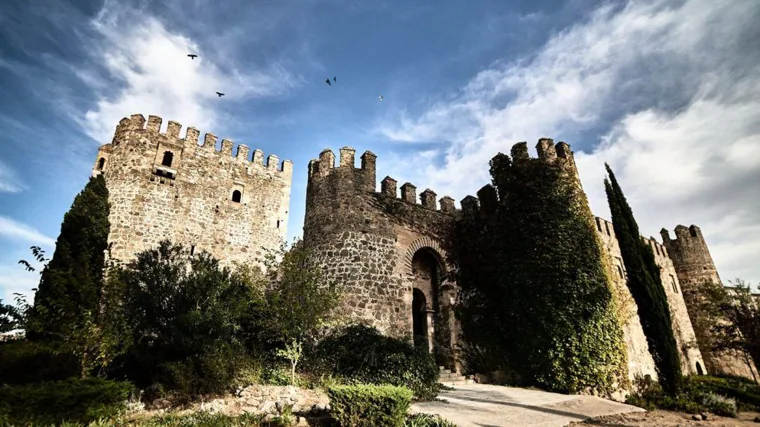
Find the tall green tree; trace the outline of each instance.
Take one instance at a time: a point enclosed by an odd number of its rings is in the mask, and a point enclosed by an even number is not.
[[[110,226],[108,219],[109,211],[108,192],[104,177],[102,175],[90,179],[85,187],[75,198],[70,210],[65,214],[53,256],[42,271],[40,283],[35,295],[33,309],[30,315],[30,329],[27,333],[30,339],[57,340],[65,339],[69,333],[83,324],[88,316],[97,316],[98,308],[104,281],[105,253]]]
[[[672,394],[679,391],[682,374],[677,344],[674,335],[667,297],[651,247],[643,241],[631,209],[609,165],[605,164],[608,175],[604,182],[611,213],[613,225],[619,244],[623,261],[627,271],[627,284],[638,307],[638,313],[648,344],[649,349],[653,356],[660,382],[664,390]]]

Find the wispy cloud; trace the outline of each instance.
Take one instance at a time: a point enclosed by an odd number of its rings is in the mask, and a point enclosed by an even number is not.
[[[605,216],[607,211],[601,180],[604,160],[610,162],[628,193],[644,232],[653,234],[663,226],[671,227],[678,221],[700,224],[719,266],[729,277],[741,271],[748,280],[760,280],[760,267],[727,248],[727,241],[750,252],[760,242],[758,208],[752,185],[760,176],[760,158],[757,154],[760,132],[760,69],[757,65],[760,54],[753,44],[760,34],[754,22],[760,15],[760,3],[737,0],[728,2],[651,0],[629,2],[621,7],[601,6],[584,21],[553,36],[537,53],[514,61],[498,64],[475,75],[456,97],[441,100],[415,115],[399,110],[377,126],[378,132],[398,142],[439,142],[437,163],[429,159],[430,152],[408,158],[417,176],[406,177],[461,198],[489,181],[487,162],[497,151],[507,152],[512,143],[544,137],[566,138],[577,152],[584,185],[595,211]],[[593,140],[573,141],[591,135]]]
[[[7,217],[0,216],[0,235],[13,240],[22,241],[44,245],[51,247],[55,245],[55,240],[47,236],[30,226]]]
[[[16,193],[24,190],[26,188],[17,177],[15,172],[7,165],[0,161],[0,192],[5,192]]]
[[[222,63],[215,63],[214,52],[203,50],[198,42],[166,26],[162,21],[143,10],[107,0],[103,9],[91,23],[98,36],[92,47],[93,61],[103,68],[82,70],[77,73],[81,80],[98,94],[96,106],[77,118],[90,136],[101,142],[106,142],[111,136],[116,123],[123,117],[134,113],[155,114],[203,129],[208,129],[216,123],[222,109],[221,103],[245,99],[282,96],[302,83],[302,79],[277,62],[271,62],[267,66],[247,68],[229,58]],[[200,56],[193,60],[187,57],[187,53],[195,53]],[[226,93],[224,98],[217,98],[216,91]]]

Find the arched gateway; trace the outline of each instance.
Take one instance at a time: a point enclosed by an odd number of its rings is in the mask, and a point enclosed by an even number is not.
[[[404,259],[410,290],[412,294],[412,303],[410,315],[411,330],[415,346],[422,347],[433,353],[439,365],[452,369],[456,369],[453,351],[456,340],[456,327],[454,318],[453,307],[455,296],[455,286],[446,280],[446,273],[449,269],[445,260],[445,251],[432,238],[422,237],[411,244],[407,250]]]

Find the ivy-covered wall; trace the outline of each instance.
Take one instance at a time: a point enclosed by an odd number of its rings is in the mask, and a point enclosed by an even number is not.
[[[478,191],[478,199],[469,197],[462,201],[462,218],[452,239],[452,260],[457,266],[457,281],[460,287],[458,314],[466,346],[462,355],[468,370],[479,372],[503,371],[516,385],[531,385],[562,392],[577,392],[590,389],[605,393],[610,393],[627,381],[626,352],[615,299],[603,263],[602,247],[595,234],[593,218],[581,188],[569,146],[544,139],[538,145],[539,159],[529,159],[525,143],[514,145],[511,158],[501,153],[491,160],[492,184]]]

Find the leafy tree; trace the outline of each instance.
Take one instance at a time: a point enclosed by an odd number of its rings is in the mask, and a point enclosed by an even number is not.
[[[341,291],[336,283],[327,281],[322,274],[320,266],[314,263],[311,253],[300,241],[295,241],[289,251],[284,243],[276,250],[271,250],[266,254],[265,264],[267,271],[266,314],[264,321],[266,329],[270,332],[270,339],[283,344],[294,340],[301,342],[312,336],[336,318],[335,309],[340,301]]]
[[[285,349],[281,349],[277,351],[277,355],[288,360],[291,365],[291,385],[296,385],[296,368],[303,354],[303,348],[301,342],[295,339],[293,339],[290,343],[286,344]]]
[[[109,272],[108,293],[111,297],[106,312],[105,335],[111,337],[116,347],[112,375],[125,376],[140,386],[155,385],[158,389],[175,390],[183,395],[221,391],[230,384],[234,376],[248,361],[248,354],[245,348],[243,328],[255,304],[257,292],[247,280],[247,276],[221,266],[218,261],[205,252],[190,256],[182,246],[163,241],[157,248],[139,253],[134,260]]]
[[[25,323],[26,313],[22,305],[23,297],[19,294],[15,294],[17,303],[16,305],[3,304],[0,298],[0,333],[10,332],[14,330],[23,329]]]
[[[711,282],[699,282],[690,285],[688,291],[684,289],[684,297],[689,299],[690,307],[694,308],[695,331],[700,347],[705,349],[708,354],[715,352],[731,351],[742,355],[749,368],[760,365],[760,307],[751,292],[751,286],[739,278],[729,282],[731,286],[725,287],[720,284]]]
[[[105,251],[107,247],[107,239],[110,227],[108,220],[109,210],[108,195],[105,180],[101,175],[90,179],[87,185],[75,198],[70,210],[65,214],[53,256],[41,272],[41,279],[34,301],[34,308],[30,314],[30,324],[34,326],[26,333],[30,339],[63,340],[73,329],[82,326],[87,312],[97,314],[104,280]],[[36,257],[40,260],[40,254],[32,247]],[[30,264],[20,261],[29,270]]]
[[[674,394],[679,391],[682,374],[677,344],[673,332],[673,328],[667,298],[652,249],[641,239],[639,229],[625,197],[609,165],[605,165],[609,176],[604,181],[614,229],[619,243],[622,257],[627,273],[627,284],[638,307],[638,314],[648,343],[649,349],[653,356],[657,373],[663,388],[666,392]]]

